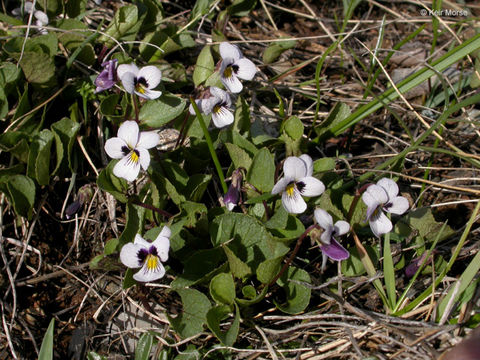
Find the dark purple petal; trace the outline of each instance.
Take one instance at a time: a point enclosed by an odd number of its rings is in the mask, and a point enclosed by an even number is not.
[[[138,262],[139,266],[142,266],[144,263],[146,258],[149,254],[149,251],[145,248],[141,248],[137,253]]]
[[[116,74],[115,70],[117,61],[117,59],[113,59],[101,64],[104,68],[98,76],[95,81],[96,88],[95,93],[110,89],[115,85],[116,81]]]
[[[424,260],[427,254],[426,250],[421,256],[414,259],[412,261],[405,269],[405,273],[406,277],[410,278],[413,277],[420,267]],[[427,263],[431,262],[431,257],[427,262]]]
[[[325,254],[330,258],[333,260],[338,261],[344,260],[348,258],[349,256],[349,252],[332,237],[329,245],[322,245],[320,248],[323,252]]]
[[[75,201],[72,203],[66,208],[65,213],[65,217],[68,219],[72,218],[73,216],[79,212],[82,206],[82,205],[79,201]]]

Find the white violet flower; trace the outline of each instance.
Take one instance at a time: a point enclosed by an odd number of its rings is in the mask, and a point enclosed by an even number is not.
[[[403,214],[408,210],[409,206],[408,200],[404,197],[398,195],[399,189],[397,184],[393,180],[386,178],[382,178],[376,184],[370,185],[362,195],[362,199],[367,206],[367,220],[374,235],[378,237],[391,231],[393,227],[389,218],[385,215],[383,211],[399,215]]]
[[[113,174],[118,177],[126,179],[128,181],[132,181],[136,179],[140,171],[140,166],[146,171],[150,163],[150,155],[147,149],[153,148],[159,144],[160,140],[158,133],[154,131],[146,132],[140,132],[138,125],[135,121],[125,121],[118,129],[117,137],[108,139],[105,144],[105,151],[111,158],[120,159],[113,169]]]
[[[32,2],[28,1],[26,1],[23,8],[24,13],[29,14],[33,13],[33,15],[35,19],[35,25],[39,26],[40,27],[47,25],[48,25],[49,19],[46,13],[40,10],[36,10],[34,7]],[[22,14],[22,9],[20,8],[16,8],[12,10],[12,12],[15,16],[21,16]],[[40,28],[39,32],[46,35],[47,31],[48,30]]]
[[[126,91],[131,94],[135,93],[139,96],[145,99],[152,100],[161,96],[162,92],[153,90],[160,83],[162,76],[161,71],[155,66],[146,66],[139,69],[135,64],[123,64],[118,66],[117,73],[118,79],[120,79]]]
[[[337,261],[346,260],[349,256],[349,252],[334,238],[346,234],[350,230],[350,226],[347,221],[339,220],[334,225],[332,217],[328,212],[322,209],[316,209],[314,212],[314,217],[319,226],[324,230],[320,236],[319,243],[323,258],[322,263],[322,270],[325,269],[327,258]]]
[[[203,113],[207,115],[211,113],[213,122],[217,128],[221,128],[229,125],[234,122],[234,115],[230,110],[231,104],[231,100],[229,94],[225,91],[217,87],[210,87],[208,90],[209,97],[194,100],[197,106],[201,113]],[[189,110],[190,114],[195,115],[195,112],[192,105],[190,105]]]
[[[150,282],[162,278],[165,274],[165,269],[161,262],[167,262],[170,243],[169,238],[171,234],[171,230],[165,225],[154,242],[150,242],[144,239],[138,234],[136,235],[133,243],[125,244],[122,248],[120,254],[120,259],[123,264],[130,268],[137,268],[141,267],[140,271],[139,271],[132,276],[136,281],[145,282]]]
[[[287,212],[298,214],[304,212],[308,206],[301,196],[313,197],[311,196],[317,196],[323,193],[325,189],[324,183],[312,176],[313,172],[313,161],[309,155],[304,154],[299,157],[289,157],[284,161],[283,169],[284,177],[279,180],[272,189],[272,194],[282,193],[282,204]]]
[[[239,93],[243,88],[243,86],[239,79],[248,80],[252,80],[256,72],[256,67],[252,61],[244,57],[238,47],[227,42],[222,42],[219,47],[220,54],[222,58],[222,61],[220,69],[220,77],[223,84],[227,90],[233,93]]]

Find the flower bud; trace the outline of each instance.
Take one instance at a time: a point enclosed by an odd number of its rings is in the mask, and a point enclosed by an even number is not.
[[[232,211],[238,203],[240,199],[240,194],[243,177],[242,173],[240,169],[236,169],[233,173],[231,183],[228,190],[223,199],[225,205],[229,211]]]

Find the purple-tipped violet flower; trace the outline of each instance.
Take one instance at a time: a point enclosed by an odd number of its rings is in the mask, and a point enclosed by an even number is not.
[[[349,253],[336,239],[336,237],[346,234],[350,230],[350,226],[346,221],[340,220],[334,223],[331,215],[326,211],[322,209],[316,209],[314,212],[314,217],[317,223],[323,231],[323,232],[312,230],[310,237],[318,243],[319,243],[323,258],[322,261],[322,271],[325,269],[327,258],[337,261],[345,260],[349,257]]]
[[[47,25],[48,25],[49,19],[46,13],[40,10],[36,10],[32,1],[25,1],[23,8],[23,14],[22,13],[22,9],[20,8],[16,8],[12,10],[13,15],[18,16],[28,14],[31,14],[33,11],[33,15],[35,19],[35,25],[39,27],[39,32],[43,34],[47,34],[47,30],[41,27]]]
[[[126,91],[131,94],[135,93],[138,96],[148,100],[152,100],[161,96],[162,92],[154,90],[153,89],[159,85],[162,77],[161,71],[155,66],[146,66],[139,69],[135,64],[123,64],[118,66],[117,75]]]
[[[227,42],[222,42],[219,47],[220,54],[222,59],[220,70],[220,77],[223,84],[227,90],[233,93],[239,93],[243,88],[243,86],[239,79],[248,80],[252,80],[256,72],[256,67],[252,61],[244,57],[238,47]]]
[[[408,210],[409,206],[408,200],[404,197],[398,195],[399,189],[397,184],[393,180],[386,178],[382,178],[375,184],[370,185],[362,195],[362,199],[367,206],[367,217],[366,219],[369,223],[371,229],[375,236],[379,237],[383,234],[389,233],[393,228],[392,223],[389,218],[385,215],[383,211],[399,215],[403,214]]]
[[[113,59],[102,63],[103,70],[100,73],[95,80],[96,89],[94,93],[98,93],[102,91],[107,90],[111,88],[115,85],[116,81],[116,64],[118,61],[117,59]]]
[[[234,122],[234,114],[230,111],[231,101],[229,94],[223,90],[217,87],[210,87],[204,94],[202,99],[196,99],[195,102],[200,112],[207,115],[211,113],[213,122],[218,129],[229,125]],[[190,115],[196,115],[192,105],[190,105],[189,109]]]
[[[313,176],[313,161],[309,155],[304,154],[299,157],[288,157],[285,161],[283,167],[284,177],[279,180],[272,189],[272,194],[282,193],[282,205],[288,213],[293,213],[297,214],[302,213],[306,210],[307,205],[302,196],[312,197],[320,195],[324,192],[325,188],[324,184]]]
[[[128,181],[132,181],[136,179],[140,171],[140,166],[146,171],[150,163],[150,156],[148,149],[152,148],[158,145],[160,141],[158,133],[154,131],[146,132],[140,132],[138,124],[134,121],[125,121],[119,128],[117,133],[118,137],[108,139],[105,144],[105,151],[111,158],[120,159],[113,169],[113,174],[118,177],[126,179]]]
[[[238,203],[240,199],[241,188],[242,182],[243,177],[241,169],[236,169],[233,173],[231,179],[231,183],[226,194],[223,199],[225,206],[231,212]]]
[[[143,282],[150,282],[162,278],[165,274],[165,269],[162,263],[167,261],[170,244],[169,238],[171,234],[171,230],[165,225],[155,240],[151,243],[143,238],[138,234],[136,235],[133,243],[129,243],[123,246],[120,253],[120,259],[123,264],[130,268],[137,268],[141,267],[140,271],[139,271],[132,276],[136,281]]]

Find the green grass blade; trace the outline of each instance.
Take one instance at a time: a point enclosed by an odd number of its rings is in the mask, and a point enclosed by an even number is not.
[[[397,84],[397,89],[403,94],[436,74],[436,72],[442,72],[449,67],[467,55],[480,48],[480,34],[477,35],[466,41],[432,63],[431,68],[425,67],[403,80]],[[343,121],[329,129],[328,134],[331,136],[338,136],[353,125],[360,121],[377,110],[388,104],[399,97],[398,94],[392,86],[384,92],[381,96],[362,106]]]
[[[480,202],[478,202],[466,226],[450,260],[445,268],[439,275],[436,279],[434,283],[428,287],[425,291],[414,300],[410,303],[404,308],[396,313],[394,314],[399,316],[408,312],[413,309],[418,305],[426,298],[431,295],[432,290],[434,285],[435,289],[450,270],[458,256],[468,235],[477,215],[478,215],[480,208]]]
[[[386,233],[384,237],[383,256],[383,265],[384,279],[387,297],[388,302],[390,309],[394,309],[396,305],[396,293],[395,276],[394,267],[391,249],[390,242],[390,233]]]
[[[53,350],[54,328],[54,318],[52,318],[43,339],[39,354],[38,360],[52,360],[53,358]]]

